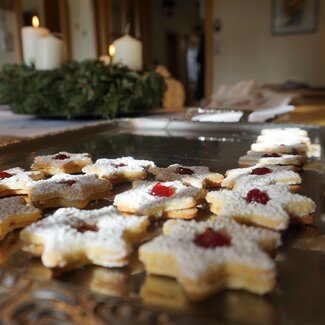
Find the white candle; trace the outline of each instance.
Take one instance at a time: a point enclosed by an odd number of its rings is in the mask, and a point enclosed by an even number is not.
[[[128,35],[126,35],[114,41],[115,50],[115,54],[113,58],[113,63],[120,64],[118,63],[128,66],[132,70],[142,70],[142,43],[138,40]]]
[[[36,47],[36,57],[35,66],[37,70],[49,70],[57,68],[63,63],[64,49],[63,41],[54,36],[55,35],[50,34],[50,35],[42,37],[37,40]]]
[[[31,65],[35,64],[36,48],[36,43],[39,37],[45,36],[49,34],[49,30],[43,27],[39,27],[39,22],[38,17],[34,16],[32,21],[33,27],[29,26],[23,27],[21,30],[22,37],[23,57],[24,63],[31,66]]]

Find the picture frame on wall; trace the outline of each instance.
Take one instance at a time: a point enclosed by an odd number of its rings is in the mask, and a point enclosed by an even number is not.
[[[272,0],[272,35],[283,35],[297,33],[311,33],[317,30],[319,10],[319,0]]]

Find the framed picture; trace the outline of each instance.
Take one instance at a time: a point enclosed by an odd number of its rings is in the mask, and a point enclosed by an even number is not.
[[[278,35],[294,33],[302,33],[315,32],[317,28],[319,11],[318,13],[319,4],[319,0],[272,0],[272,32],[274,35]]]

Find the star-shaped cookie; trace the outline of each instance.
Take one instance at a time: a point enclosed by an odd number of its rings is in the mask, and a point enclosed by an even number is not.
[[[140,181],[133,183],[135,187],[128,191],[122,193],[115,196],[114,204],[120,211],[128,213],[151,216],[163,216],[169,218],[175,218],[190,219],[195,217],[197,213],[197,206],[204,201],[204,198],[206,193],[204,189],[185,185],[179,181],[165,182],[159,182]]]
[[[57,174],[50,178],[50,179],[34,182],[30,185],[28,193],[29,198],[34,205],[41,208],[60,207],[64,206],[71,207],[83,208],[87,206],[89,202],[98,199],[105,197],[108,194],[112,187],[111,183],[105,179],[100,179],[95,175],[75,175],[65,174]]]
[[[59,209],[52,215],[24,229],[21,233],[21,238],[24,244],[23,249],[35,256],[41,256],[43,264],[47,267],[56,268],[63,268],[67,270],[73,269],[86,264],[94,264],[109,267],[120,267],[128,264],[129,256],[133,249],[131,244],[141,241],[146,237],[149,221],[147,217],[131,216],[126,217],[118,212],[113,206],[95,210],[80,210],[73,208],[63,208]]]
[[[274,251],[276,247],[280,245],[280,235],[275,232],[269,230],[241,225],[231,219],[222,217],[215,220],[210,220],[203,222],[176,220],[170,220],[165,223],[163,229],[164,234],[139,247],[139,258],[144,263],[146,272],[153,274],[175,277],[191,300],[202,300],[225,288],[234,289],[244,289],[254,293],[263,294],[270,292],[274,288],[276,280],[276,270],[274,261],[266,252]]]
[[[304,157],[302,155],[284,154],[272,152],[258,152],[250,151],[245,155],[240,157],[238,163],[241,168],[250,167],[258,164],[261,165],[271,165],[292,166],[295,168],[300,169],[304,161]]]
[[[8,169],[0,172],[0,197],[6,197],[4,196],[14,195],[27,194],[29,186],[34,182],[32,181],[40,180],[44,178],[43,172],[37,171],[26,171],[21,168],[17,167],[15,168]]]
[[[71,153],[62,151],[55,154],[50,155],[36,156],[32,165],[30,169],[41,171],[49,175],[53,175],[61,173],[65,173],[69,174],[76,173],[81,173],[82,168],[90,164],[92,164],[92,160],[90,154],[86,153]]]
[[[309,224],[313,222],[313,214],[315,210],[315,204],[310,198],[297,194],[291,192],[289,186],[283,185],[253,186],[247,183],[247,186],[233,191],[228,190],[214,191],[208,193],[206,199],[210,206],[210,210],[218,216],[232,218],[240,222],[268,228],[276,230],[284,230],[288,227],[290,222],[294,223]]]
[[[15,229],[23,228],[29,225],[41,217],[41,211],[33,206],[27,204],[23,196],[14,196],[0,199],[0,240],[4,239],[7,234]]]
[[[99,159],[93,164],[85,167],[81,170],[87,174],[95,174],[102,178],[105,178],[110,180],[112,184],[116,184],[122,182],[128,181],[131,182],[137,180],[141,180],[146,178],[149,167],[154,167],[155,165],[152,161],[144,160],[137,160],[131,157],[121,157],[123,158],[111,159],[107,159],[105,158]]]
[[[225,179],[222,182],[222,186],[230,189],[232,188],[237,189],[248,184],[253,185],[259,185],[286,184],[291,186],[293,190],[298,190],[301,183],[301,178],[299,174],[291,170],[290,171],[291,167],[286,166],[266,165],[261,165],[259,164],[251,167],[232,169],[227,171]]]
[[[202,166],[183,166],[178,164],[174,164],[165,168],[153,167],[149,168],[149,172],[155,175],[155,179],[161,181],[173,181],[177,180],[180,181],[186,185],[194,186],[199,188],[214,187],[219,187],[223,179],[223,175],[216,173],[211,172],[208,167]]]

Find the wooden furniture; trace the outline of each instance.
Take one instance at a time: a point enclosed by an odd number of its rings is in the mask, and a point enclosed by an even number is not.
[[[315,105],[311,106],[311,105],[296,106],[295,110],[292,112],[282,115],[278,117],[273,121],[276,123],[294,123],[309,124],[325,126],[325,104],[321,105]]]

